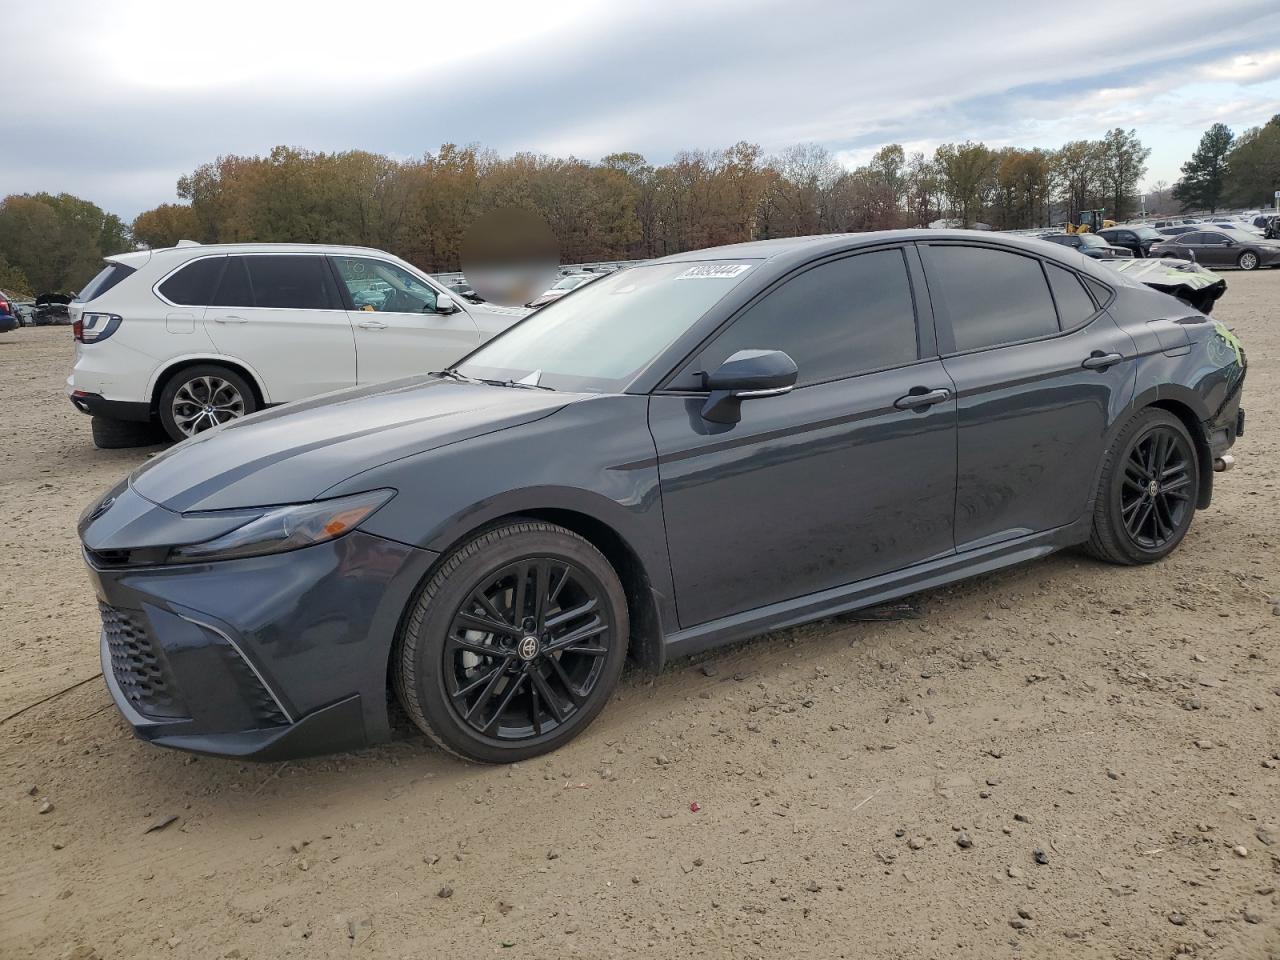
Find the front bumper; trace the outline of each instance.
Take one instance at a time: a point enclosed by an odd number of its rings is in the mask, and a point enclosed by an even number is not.
[[[203,564],[113,568],[86,554],[90,578],[98,595],[103,621],[100,649],[107,686],[119,710],[139,738],[177,749],[257,760],[274,760],[356,748],[389,739],[387,669],[399,617],[437,554],[357,531],[336,540],[288,553]]]

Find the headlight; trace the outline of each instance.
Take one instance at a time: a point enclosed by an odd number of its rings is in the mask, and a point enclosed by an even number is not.
[[[335,539],[353,530],[394,496],[396,491],[383,489],[340,498],[274,508],[226,533],[204,542],[173,547],[169,553],[168,562],[189,562],[227,559],[285,552]]]

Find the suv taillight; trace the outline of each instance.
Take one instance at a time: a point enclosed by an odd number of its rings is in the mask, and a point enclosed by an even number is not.
[[[102,313],[87,313],[82,313],[80,318],[73,323],[73,336],[76,341],[82,343],[94,343],[105,339],[113,334],[122,322],[122,318],[117,315]]]

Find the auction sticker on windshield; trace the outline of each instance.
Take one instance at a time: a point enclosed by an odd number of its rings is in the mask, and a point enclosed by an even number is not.
[[[717,279],[734,278],[750,269],[750,264],[700,264],[691,267],[683,273],[675,277],[676,280],[693,279]]]

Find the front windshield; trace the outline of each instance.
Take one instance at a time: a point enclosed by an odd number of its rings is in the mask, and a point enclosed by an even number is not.
[[[1088,246],[1106,246],[1107,244],[1105,240],[1097,235],[1089,234],[1082,234],[1081,237],[1082,244]]]
[[[595,280],[568,298],[552,302],[479,349],[455,369],[464,376],[483,380],[524,381],[555,389],[591,392],[615,392],[628,382],[748,274],[759,260],[658,263],[639,266]]]

